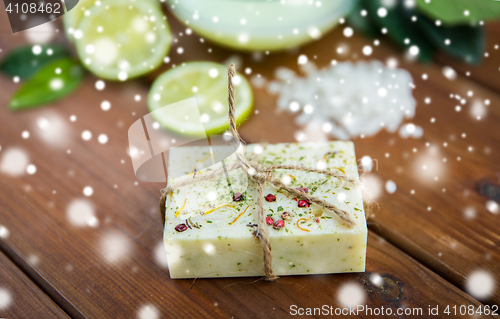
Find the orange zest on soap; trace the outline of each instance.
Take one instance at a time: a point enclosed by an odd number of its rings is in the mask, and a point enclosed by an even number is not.
[[[209,158],[211,154],[208,155],[204,158],[200,160],[195,161],[198,163],[202,163],[203,162]]]
[[[251,205],[248,205],[243,212],[238,215],[230,224],[231,225],[235,223],[246,211],[250,206]]]
[[[224,204],[212,209],[205,212],[204,213],[203,215],[206,215],[211,213],[223,207],[229,206],[227,207],[235,208],[232,205],[228,204]]]
[[[296,224],[298,228],[304,231],[310,232],[310,230],[300,227],[299,222],[302,221],[307,221],[307,219],[303,218],[302,218],[298,220]]]
[[[181,208],[177,211],[176,210],[175,217],[173,218],[177,218],[181,211],[185,208],[187,201],[187,196],[185,196],[185,199],[183,204]]]
[[[332,168],[340,170],[342,173],[346,174],[345,170],[341,168],[337,167],[332,167]]]

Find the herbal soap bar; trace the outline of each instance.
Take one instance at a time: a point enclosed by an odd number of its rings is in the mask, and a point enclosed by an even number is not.
[[[164,241],[167,253],[168,266],[171,278],[258,276],[264,275],[262,246],[254,235],[257,223],[257,186],[239,167],[215,178],[176,189],[166,199]],[[295,170],[275,170],[274,174],[288,185],[331,203],[348,212],[356,225],[349,227],[333,212],[297,198],[268,183],[264,184],[264,207],[273,255],[272,263],[274,275],[319,274],[353,272],[363,272],[365,268],[367,229],[360,186],[324,174]],[[241,147],[246,157],[257,161],[263,166],[277,164],[301,165],[338,172],[359,181],[353,142],[334,141],[321,143],[299,143],[266,145],[252,144]],[[178,176],[180,171],[185,175],[168,180],[171,184],[186,178],[192,178],[194,174],[205,174],[224,165],[229,167],[238,161],[234,154],[222,162],[198,171],[186,166],[188,159],[202,151],[207,152],[206,158],[211,157],[206,148],[194,147],[178,147],[170,150],[168,172]]]

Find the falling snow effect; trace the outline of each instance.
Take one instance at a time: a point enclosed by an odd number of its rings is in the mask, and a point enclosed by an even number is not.
[[[345,307],[355,307],[363,304],[366,298],[366,294],[362,286],[357,283],[348,283],[341,286],[338,292],[338,299],[340,304]]]
[[[298,58],[298,64],[300,65],[304,65],[308,63],[308,59],[306,55],[300,55]]]
[[[475,208],[473,207],[466,207],[463,211],[464,218],[467,220],[471,220],[477,217],[477,212]]]
[[[154,250],[154,256],[156,263],[160,266],[165,268],[168,267],[167,256],[164,243],[163,244],[163,241],[158,244],[157,245]]]
[[[95,84],[96,89],[100,91],[104,89],[105,87],[105,82],[101,80],[98,80]]]
[[[100,134],[98,137],[98,142],[101,144],[106,144],[108,141],[108,136],[105,134]]]
[[[89,141],[92,137],[92,133],[90,131],[86,130],[84,131],[83,131],[81,136],[84,141]]]
[[[448,66],[445,66],[442,70],[443,74],[447,79],[451,80],[455,80],[457,78],[457,74],[455,70],[452,68]]]
[[[9,237],[9,231],[5,226],[1,225],[0,226],[0,238],[5,239]]]
[[[29,157],[26,151],[20,148],[9,148],[2,152],[0,160],[0,172],[1,172],[7,175],[14,176],[18,176],[23,175],[26,171],[26,169],[29,164]]]
[[[125,235],[116,231],[112,231],[105,234],[100,243],[100,253],[102,257],[106,261],[111,264],[116,264],[121,262],[128,257],[131,253],[131,244],[129,238]]]
[[[492,200],[488,200],[486,203],[486,207],[489,212],[496,215],[497,214],[499,213],[500,209],[499,204],[496,202]]]
[[[32,175],[36,173],[37,169],[35,165],[31,164],[27,166],[26,171],[29,175]]]
[[[296,119],[297,124],[302,125],[314,122],[323,128],[325,132],[338,139],[350,139],[361,135],[368,136],[374,135],[384,128],[391,132],[396,131],[403,119],[414,117],[416,104],[411,94],[410,86],[412,79],[407,71],[399,69],[388,69],[381,63],[377,61],[369,62],[361,62],[354,64],[348,62],[342,63],[336,63],[329,68],[320,71],[311,63],[304,64],[301,68],[306,74],[306,78],[300,78],[291,70],[284,68],[278,68],[275,73],[278,80],[269,84],[268,89],[271,93],[280,95],[277,103],[279,108],[294,112],[303,111]]]
[[[137,314],[137,318],[140,319],[159,319],[160,317],[159,310],[154,306],[150,304],[145,304],[140,307]]]
[[[470,115],[473,119],[480,120],[484,118],[487,114],[487,108],[485,104],[484,104],[482,100],[477,99],[473,100],[470,106]]]
[[[69,222],[73,225],[77,227],[83,227],[87,226],[96,227],[99,222],[95,216],[95,209],[93,204],[89,200],[83,199],[76,199],[71,201],[68,206],[66,212]]]
[[[369,278],[373,285],[380,288],[383,286],[384,282],[384,281],[383,277],[378,274],[374,273],[370,275],[370,278]]]
[[[57,33],[55,31],[55,22],[49,22],[30,28],[24,31],[24,35],[29,42],[39,44],[45,44],[50,42],[54,37]]]
[[[103,111],[107,111],[110,110],[111,106],[111,103],[108,101],[103,101],[101,104],[101,108]]]
[[[0,310],[4,310],[8,309],[12,302],[12,297],[10,293],[7,289],[3,288],[0,288]]]
[[[385,189],[387,193],[392,194],[396,192],[397,188],[397,186],[395,182],[391,180],[387,180],[385,184]]]
[[[369,156],[363,156],[361,159],[361,166],[364,172],[368,172],[372,171],[373,167],[373,161],[371,157]]]
[[[380,177],[374,174],[368,174],[360,178],[362,195],[363,199],[368,202],[375,200],[382,194],[383,190],[383,182]]]
[[[465,289],[470,295],[479,300],[485,300],[492,296],[496,286],[496,282],[493,276],[488,272],[484,270],[476,270],[467,276],[465,285]]]
[[[400,137],[405,139],[411,137],[417,139],[421,138],[423,135],[423,128],[412,123],[408,123],[401,126],[399,131],[399,135]]]
[[[417,156],[414,159],[412,165],[413,169],[411,171],[414,177],[427,183],[430,180],[438,181],[440,176],[445,175],[446,167],[442,159],[443,157],[441,152],[439,148],[435,145],[429,145],[424,152],[419,152]]]
[[[93,194],[93,188],[90,186],[85,186],[83,190],[83,194],[88,197],[92,196]]]
[[[41,139],[45,143],[50,146],[57,147],[61,147],[66,146],[70,142],[71,132],[66,121],[62,117],[56,113],[51,111],[46,111],[43,116],[37,118],[33,127],[33,133],[36,137]],[[73,122],[76,121],[76,116],[73,115],[69,120]]]
[[[396,126],[400,124],[403,117],[413,117],[415,105],[412,98],[407,96],[410,107],[395,111],[383,108],[389,106],[396,86],[406,89],[412,78],[393,84],[384,85],[384,80],[372,82],[366,80],[357,88],[358,92],[342,92],[345,88],[356,87],[349,84],[349,79],[366,78],[350,76],[348,70],[343,73],[337,70],[345,63],[337,63],[330,75],[313,69],[307,56],[301,54],[297,59],[297,64],[304,67],[310,84],[315,80],[320,87],[325,81],[336,81],[334,87],[339,86],[343,89],[327,97],[314,91],[294,93],[294,89],[307,82],[297,83],[295,87],[287,89],[280,87],[280,100],[285,93],[289,94],[286,102],[278,107],[293,112],[301,112],[296,121],[302,124],[310,118],[320,133],[327,133],[338,138],[346,138],[375,134],[379,131],[375,129],[370,133],[360,133],[350,125],[362,112],[364,103],[374,107],[371,111],[377,113],[370,116],[380,116],[379,130],[389,125],[390,120],[383,118],[387,112],[396,112],[401,119]],[[95,210],[90,201],[83,199],[71,201],[67,209],[67,219],[73,225],[79,227],[96,227],[100,222],[95,216]],[[102,254],[109,263],[117,263],[129,254],[129,242],[124,235],[109,232],[101,242]],[[468,293],[479,299],[486,299],[491,296],[495,288],[495,280],[492,275],[485,271],[479,270],[470,274],[465,285]],[[0,171],[10,175],[34,174],[37,170],[35,164],[30,164],[27,154],[14,156],[17,160],[6,161],[4,170],[4,158],[10,149],[5,149],[0,160]],[[384,190],[390,195],[397,191],[397,184],[390,179],[385,182],[376,175],[369,174],[362,177],[363,187],[367,189],[370,195],[364,195],[366,199],[377,198]],[[428,150],[428,154],[416,159],[415,171],[433,179],[442,166],[440,156]],[[354,306],[363,303],[366,296],[362,287],[355,283],[350,283],[341,287],[338,293],[339,301],[346,306]],[[480,120],[487,116],[489,103],[475,98],[464,110],[474,119]],[[34,137],[43,137],[44,132],[54,132],[52,136],[66,136],[61,130],[53,129],[55,122],[45,116],[36,121],[39,133],[30,128]],[[410,123],[402,125],[398,131],[400,138],[421,138],[423,134],[422,127]],[[137,319],[153,319],[161,317],[157,308],[149,303],[138,308]],[[167,256],[163,242],[159,242],[154,249],[154,259],[159,266],[167,267]],[[0,309],[4,309],[11,304],[11,295],[4,289],[0,287]],[[474,219],[479,214],[484,213],[484,209],[479,211],[472,207],[466,207],[462,212],[465,219]],[[369,156],[365,156],[360,159],[364,172],[371,172],[374,167],[374,160]],[[493,201],[488,201],[483,205],[490,214],[499,214],[499,205]],[[442,69],[444,77],[454,81],[458,76],[450,66]],[[383,277],[377,274],[372,274],[369,279],[376,287],[383,286]],[[328,114],[333,120],[316,124],[318,119],[323,119],[323,105],[329,105]],[[296,133],[296,140],[306,140],[308,135],[306,129]],[[9,230],[0,224],[0,238],[8,238]],[[348,110],[346,118],[335,114],[335,107],[344,111],[347,104]],[[374,51],[370,45],[366,45],[362,50],[363,55],[369,56]],[[107,134],[100,134],[96,140],[103,145],[108,142]],[[103,111],[111,110],[111,102],[103,101],[100,106]],[[368,89],[378,102],[374,103],[363,94]],[[94,192],[90,186],[83,189],[84,196],[91,196]],[[351,37],[354,31],[348,26],[343,32],[345,37]],[[290,79],[299,81],[293,73],[290,78],[277,76],[280,81],[284,82]],[[412,46],[409,50],[410,55],[419,55],[418,47]],[[93,134],[86,130],[81,139],[90,140]],[[99,90],[105,89],[104,81],[98,81],[95,86]],[[206,253],[213,253],[213,246],[205,245]],[[21,135],[26,139],[31,136],[28,130]],[[318,35],[319,30],[311,29],[308,33]],[[30,256],[31,264],[37,262],[36,256]],[[316,138],[323,138],[324,134],[310,134]],[[382,73],[393,74],[388,70],[381,67]],[[387,62],[390,68],[395,68],[397,64]],[[120,79],[127,80],[126,71]],[[34,45],[33,50],[39,52],[40,48]],[[136,96],[134,101],[141,101],[140,96]],[[71,122],[76,121],[76,116],[72,116]],[[169,63],[170,59],[166,57],[164,63]],[[427,80],[427,74],[423,74],[422,78]],[[400,98],[394,103],[399,106]],[[177,52],[183,53],[183,49],[179,48]],[[266,81],[258,75],[259,81]],[[333,90],[323,90],[329,94]],[[353,100],[358,102],[351,107]],[[170,252],[179,248],[170,248]],[[338,198],[342,200],[342,192]],[[260,153],[256,147],[255,153]],[[47,141],[53,139],[48,136]],[[315,98],[316,93],[320,98]]]

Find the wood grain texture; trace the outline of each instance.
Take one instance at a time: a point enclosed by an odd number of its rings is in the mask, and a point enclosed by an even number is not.
[[[70,318],[57,305],[57,304],[38,287],[14,264],[2,253],[0,253],[0,318],[7,318],[11,319],[18,318]]]
[[[363,287],[367,305],[397,307],[401,305],[426,308],[430,305],[480,304],[445,280],[463,289],[467,276],[477,269],[488,270],[496,282],[500,277],[498,217],[485,209],[485,200],[475,192],[475,183],[483,177],[499,182],[500,98],[496,93],[461,76],[453,82],[446,79],[437,65],[423,65],[399,60],[399,65],[411,72],[416,84],[414,94],[419,104],[413,123],[424,127],[424,138],[417,140],[402,140],[397,134],[381,133],[373,137],[354,140],[358,157],[369,155],[378,161],[378,169],[369,175],[377,183],[379,211],[374,212],[368,246],[367,273],[324,276],[295,276],[282,278],[274,285],[252,279],[199,279],[191,290],[191,280],[171,280],[162,262],[161,231],[157,202],[163,185],[137,182],[127,152],[127,129],[136,120],[147,113],[145,101],[148,84],[157,74],[175,64],[193,60],[240,60],[239,71],[249,66],[253,73],[272,80],[275,66],[286,66],[296,70],[298,54],[306,54],[320,67],[328,66],[331,60],[355,60],[361,58],[361,48],[370,42],[360,36],[344,39],[340,28],[328,34],[321,40],[297,50],[269,55],[237,54],[201,40],[196,36],[179,35],[185,28],[169,16],[170,24],[178,40],[172,50],[171,63],[146,79],[123,84],[107,83],[105,91],[96,91],[92,75],[75,94],[46,108],[13,114],[5,109],[9,97],[17,86],[10,79],[0,78],[0,156],[13,147],[21,147],[37,167],[37,174],[12,177],[2,174],[0,180],[0,224],[8,228],[11,236],[0,241],[0,247],[38,283],[70,316],[97,318],[136,317],[140,310],[157,309],[162,316],[194,317],[286,317],[291,303],[306,307],[339,306],[339,290],[351,281]],[[262,89],[254,89],[256,113],[239,129],[246,142],[292,142],[299,127],[293,124],[293,116],[275,111],[275,98]],[[84,198],[82,191],[85,186],[93,187],[93,195],[86,199],[93,204],[99,225],[95,228],[71,223],[66,210],[73,200]],[[454,110],[457,103],[449,94],[465,96],[470,89],[476,97],[492,100],[486,118],[480,121],[470,118],[467,103],[460,113]],[[37,123],[41,117],[62,125],[55,136],[46,140]],[[371,57],[383,60],[401,55],[391,45],[382,41]],[[368,278],[374,272],[386,278],[387,288],[376,288]],[[398,191],[390,196],[382,189],[386,179],[395,180]],[[335,48],[341,43],[348,43],[350,55],[338,55]],[[484,302],[499,304],[500,296],[498,284],[493,296]],[[103,112],[99,106],[104,99],[112,103],[111,111]],[[471,207],[477,212],[474,218],[466,219],[463,210]],[[104,132],[110,141],[102,146],[95,138]],[[94,137],[89,141],[83,141],[80,134],[89,129]],[[0,47],[5,48],[14,42],[0,35]],[[432,167],[433,174],[421,171],[424,164]],[[185,48],[183,55],[175,54],[177,45]],[[30,131],[30,138],[22,139],[21,132]],[[431,104],[422,103],[427,96],[432,98]],[[76,115],[77,121],[69,122],[69,115]],[[133,101],[136,93],[142,97],[140,102]],[[422,73],[428,74],[428,81],[421,80]],[[377,234],[389,239],[390,245]]]
[[[149,229],[144,236],[132,237],[130,233],[116,229],[110,225],[103,226],[100,232],[114,231],[117,236],[124,236],[121,240],[130,242],[128,253],[120,263],[115,265],[106,264],[99,252],[99,231],[76,231],[59,219],[57,209],[47,210],[39,208],[39,196],[29,196],[24,203],[16,206],[20,216],[42,214],[47,218],[41,222],[44,230],[34,227],[30,230],[36,238],[27,238],[15,231],[18,222],[23,222],[21,218],[8,217],[13,236],[1,243],[3,249],[13,248],[15,252],[32,252],[16,256],[18,264],[25,265],[31,275],[48,290],[52,290],[55,298],[73,317],[98,318],[134,317],[143,306],[154,307],[164,317],[271,317],[275,318],[288,317],[292,305],[302,308],[312,308],[324,306],[343,307],[342,300],[362,300],[365,305],[372,308],[384,306],[394,311],[401,307],[420,308],[425,312],[429,306],[444,309],[448,305],[472,305],[477,308],[481,304],[391,245],[375,234],[369,234],[366,273],[352,274],[283,277],[274,284],[252,278],[198,279],[193,285],[193,280],[171,280],[166,270],[154,262],[154,242],[160,240],[160,231],[155,231],[156,223],[143,214],[132,216],[121,216],[118,210],[109,214],[117,225],[133,220],[139,225],[147,225]],[[342,290],[350,286],[358,289],[346,295]],[[135,194],[119,199],[126,204]],[[59,226],[46,225],[49,218]],[[382,285],[373,279],[378,276],[382,279]],[[53,251],[48,251],[45,247],[55,247]],[[5,216],[4,207],[0,211]],[[30,214],[26,209],[35,211]],[[38,237],[41,231],[46,233]]]

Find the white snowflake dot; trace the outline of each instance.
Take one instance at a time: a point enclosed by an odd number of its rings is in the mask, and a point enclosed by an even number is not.
[[[31,164],[27,166],[26,171],[28,174],[32,175],[36,173],[37,169],[35,165]]]
[[[345,29],[344,27],[343,33],[345,37],[351,37],[354,33],[353,29],[350,27],[346,27]]]
[[[85,186],[87,187],[84,187],[83,192],[84,195],[88,197],[92,196],[93,194],[93,188],[89,186]]]
[[[111,104],[110,102],[105,100],[106,101],[101,102],[101,108],[103,111],[107,111],[111,108]]]
[[[298,64],[301,65],[305,65],[308,61],[308,59],[306,55],[300,55],[298,58]]]
[[[362,51],[364,55],[368,56],[372,54],[373,50],[371,46],[367,45],[363,47]]]
[[[489,299],[487,298],[491,297],[495,289],[495,280],[492,275],[488,272],[484,270],[475,270],[470,274],[466,280],[465,288],[467,292],[475,298],[482,300]]]
[[[387,180],[385,186],[386,191],[390,194],[392,194],[397,190],[397,186],[395,182],[391,180]]]

